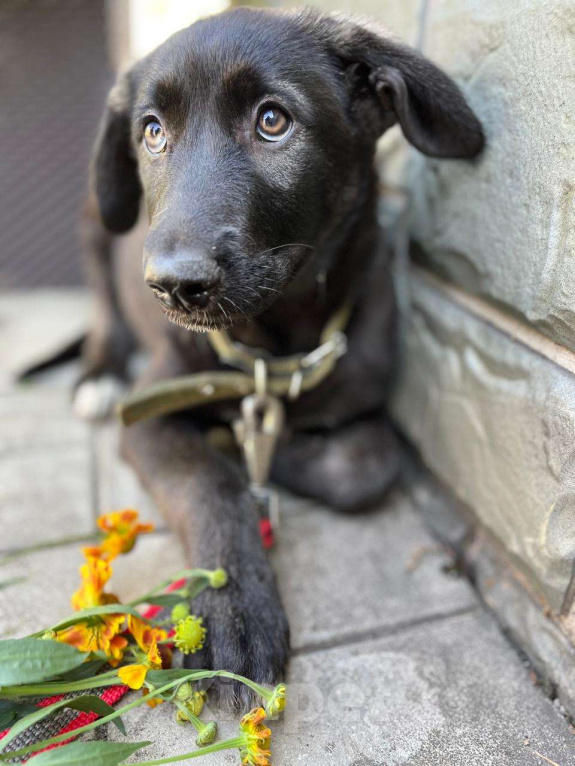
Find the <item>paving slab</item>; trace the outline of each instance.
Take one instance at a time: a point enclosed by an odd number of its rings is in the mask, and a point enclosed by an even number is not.
[[[165,523],[163,518],[150,497],[141,485],[133,469],[121,459],[119,452],[120,427],[113,420],[92,426],[92,431],[95,459],[95,472],[97,485],[95,501],[97,505],[97,512],[102,513],[128,507],[137,509],[142,520],[153,522],[158,530],[165,528]]]
[[[386,638],[298,656],[291,663],[288,689],[292,690],[283,720],[272,723],[273,763],[277,766],[333,764],[337,766],[494,766],[527,766],[547,763],[570,766],[575,763],[575,738],[557,707],[533,685],[519,659],[486,612],[481,611],[407,629]],[[129,741],[152,740],[154,744],[145,750],[145,758],[167,757],[195,749],[193,731],[175,724],[172,707],[165,705],[152,711],[143,706],[124,717]],[[234,735],[236,723],[230,713],[208,708],[201,718],[221,721],[221,739]],[[200,762],[208,766],[238,763],[237,752],[208,755]],[[106,734],[112,739],[123,739],[111,726]]]
[[[87,424],[73,417],[70,406],[71,398],[71,382],[69,387],[51,388],[29,384],[13,387],[10,391],[0,395],[0,459],[7,455],[17,452],[28,452],[43,449],[51,450],[53,447],[87,445],[89,438],[89,428]]]
[[[8,561],[0,559],[0,582],[24,577],[22,583],[0,590],[0,636],[4,638],[23,636],[53,624],[71,613],[70,598],[79,583],[78,569],[83,562],[80,545],[69,545],[21,556]],[[109,590],[114,593],[124,602],[131,600],[185,566],[182,549],[176,539],[165,534],[156,533],[140,538],[131,554],[117,558],[113,565],[114,573],[109,585]]]
[[[24,369],[46,359],[80,337],[88,328],[92,302],[89,291],[80,289],[38,289],[34,290],[11,291],[0,295],[0,389],[9,386]]]
[[[432,539],[422,520],[406,497],[397,491],[374,513],[346,517],[316,505],[307,504],[306,513],[293,513],[293,503],[286,508],[278,534],[278,544],[273,556],[282,595],[291,623],[293,648],[328,644],[387,629],[406,623],[473,608],[477,602],[469,583],[446,572],[452,563],[450,555]]]
[[[0,504],[0,552],[32,546],[73,536],[90,534],[94,529],[91,507],[91,450],[88,430],[85,424],[74,420],[69,411],[69,396],[67,390],[45,389],[31,386],[18,388],[0,397]]]

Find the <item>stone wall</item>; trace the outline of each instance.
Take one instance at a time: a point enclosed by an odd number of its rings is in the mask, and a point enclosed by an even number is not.
[[[419,155],[396,136],[382,144],[383,177],[406,188],[409,199],[409,230],[417,265],[408,269],[408,303],[402,320],[403,370],[393,403],[395,418],[431,470],[466,509],[480,534],[487,533],[553,629],[558,648],[566,635],[575,642],[575,324],[575,77],[575,17],[571,0],[516,0],[512,4],[494,0],[367,0],[354,4],[322,0],[319,7],[369,14],[390,27],[454,77],[485,126],[488,142],[486,153],[475,162],[433,160]],[[543,664],[553,665],[553,651],[548,650]]]

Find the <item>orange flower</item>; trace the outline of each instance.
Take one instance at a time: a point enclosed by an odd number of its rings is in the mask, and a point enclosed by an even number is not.
[[[121,511],[108,513],[98,518],[98,525],[105,534],[105,538],[100,545],[84,549],[84,553],[88,556],[96,556],[111,561],[119,555],[131,551],[139,534],[144,534],[153,531],[155,525],[148,523],[144,524],[138,523],[138,511],[131,509],[126,509]]]
[[[125,619],[123,615],[105,615],[86,622],[77,623],[55,634],[56,640],[72,645],[82,652],[90,652],[103,651],[112,665],[117,665],[122,658],[128,643],[127,639],[120,635]]]
[[[159,697],[155,697],[149,700],[146,700],[146,704],[151,708],[154,708],[163,703],[165,700]],[[143,688],[143,696],[146,696],[150,694],[150,692],[147,688]]]
[[[151,669],[161,669],[162,663],[155,638],[153,639],[149,650],[145,662],[123,666],[117,673],[121,681],[132,689],[140,689],[145,681],[147,672]]]
[[[109,563],[103,560],[90,556],[87,560],[85,564],[80,567],[80,572],[82,583],[80,587],[73,595],[71,601],[72,605],[75,610],[79,610],[97,606],[108,603],[117,602],[117,598],[111,594],[104,594],[103,589],[110,578],[112,574],[112,569]]]
[[[254,709],[243,717],[240,723],[240,731],[245,743],[240,748],[241,763],[247,766],[271,766],[270,758],[271,754],[270,746],[271,732],[263,723],[266,717],[265,711],[261,707]]]
[[[168,634],[165,630],[155,627],[132,615],[128,615],[128,631],[132,634],[141,650],[147,653],[155,640],[157,643],[167,638]]]

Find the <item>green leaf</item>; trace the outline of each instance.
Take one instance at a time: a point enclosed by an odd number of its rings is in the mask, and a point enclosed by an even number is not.
[[[33,760],[34,766],[85,766],[89,764],[93,766],[115,766],[134,753],[143,748],[149,746],[152,742],[126,743],[120,743],[100,741],[92,742],[76,742],[41,753],[35,756]]]
[[[188,598],[176,593],[173,594],[163,594],[155,596],[154,594],[147,599],[147,603],[164,607],[171,607],[175,606]]]
[[[36,708],[35,712],[31,713],[20,720],[12,726],[9,732],[0,742],[0,752],[5,750],[6,746],[20,734],[31,726],[35,724],[61,709],[66,707],[84,712],[95,712],[100,718],[116,711],[113,708],[96,695],[87,695],[78,698],[66,699],[49,706],[41,708]],[[122,734],[126,734],[123,722],[118,718],[114,720]]]
[[[187,670],[183,669],[170,669],[166,670],[150,670],[146,675],[146,680],[155,687],[158,688],[173,681],[190,676],[194,671],[190,669]]]
[[[37,709],[35,705],[29,702],[19,702],[15,700],[0,700],[0,731],[3,731],[19,719],[33,712]]]
[[[112,614],[130,614],[146,621],[138,611],[133,607],[127,605],[115,604],[100,605],[102,606],[93,607],[75,612],[74,614],[58,623],[50,628],[52,630],[61,630],[77,623],[85,621],[90,617]],[[36,636],[41,634],[33,634]]]
[[[36,638],[22,638],[20,639],[8,639],[0,641],[0,687],[40,682],[66,672],[80,665],[89,655],[80,652],[70,645],[49,639],[45,640]]]
[[[83,664],[66,673],[60,674],[55,680],[63,682],[65,681],[70,682],[87,679],[95,676],[102,667],[107,663],[107,659],[103,658],[104,659],[93,660],[84,662]]]

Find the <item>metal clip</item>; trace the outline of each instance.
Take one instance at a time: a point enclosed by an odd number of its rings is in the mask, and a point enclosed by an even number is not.
[[[263,488],[268,480],[275,448],[283,427],[284,419],[284,410],[283,405],[279,399],[267,394],[254,394],[243,398],[240,407],[240,418],[233,423],[236,438],[243,451],[246,466],[251,483],[257,488]]]

